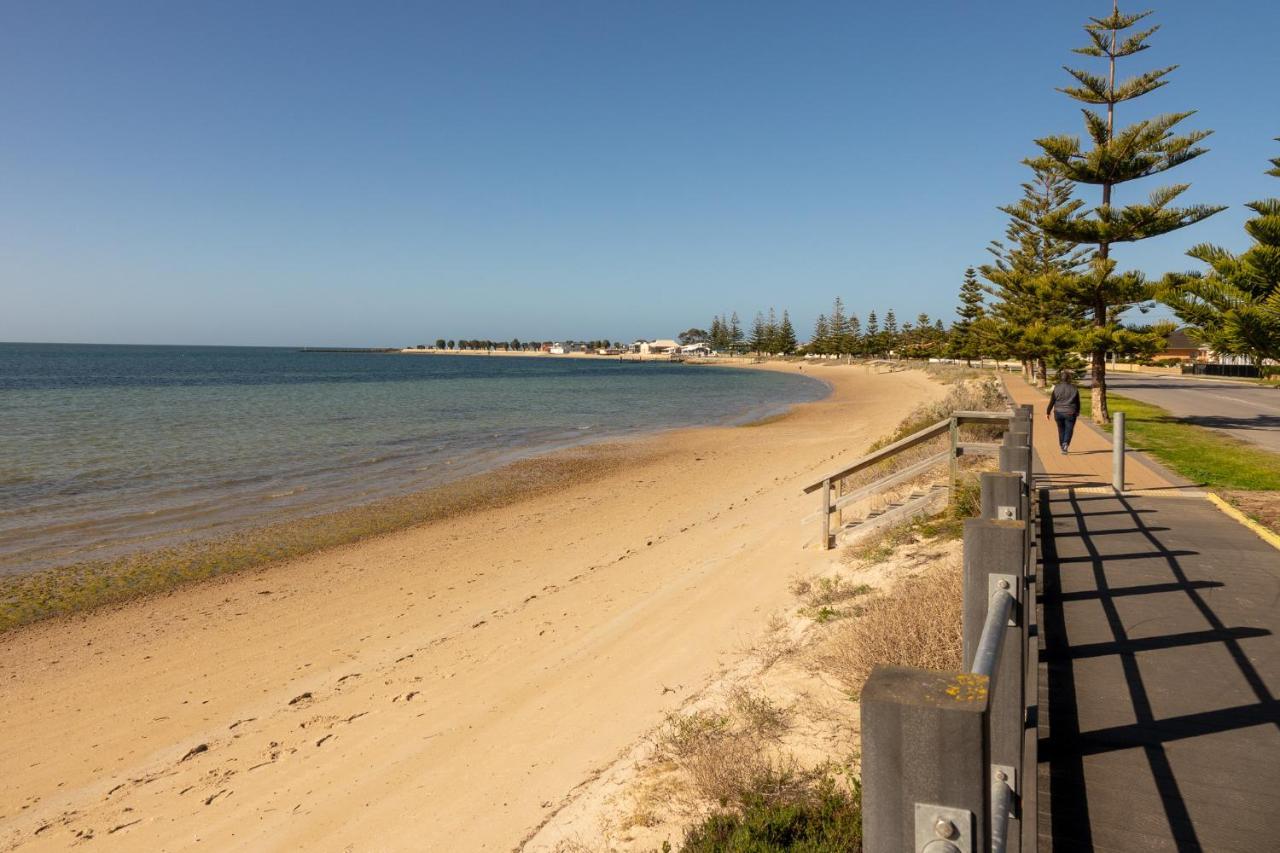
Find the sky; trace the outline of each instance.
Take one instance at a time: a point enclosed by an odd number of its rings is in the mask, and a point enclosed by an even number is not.
[[[951,321],[964,268],[987,261],[986,246],[1007,224],[996,206],[1017,200],[1036,136],[1083,132],[1078,104],[1053,90],[1070,82],[1061,66],[1096,62],[1073,54],[1086,16],[1110,12],[1106,1],[921,0],[911,4],[508,0],[453,2],[84,2],[0,0],[0,341],[375,346],[426,343],[442,338],[621,339],[668,337],[721,313],[788,309],[803,337],[837,294],[858,314],[894,309],[901,322],[924,312]],[[1164,176],[1121,187],[1116,201],[1137,201],[1161,183],[1192,182],[1186,201],[1232,206],[1205,223],[1114,252],[1122,266],[1155,275],[1196,266],[1182,254],[1199,241],[1244,249],[1245,201],[1280,194],[1280,183],[1262,173],[1280,152],[1280,109],[1271,82],[1280,78],[1280,4],[1270,0],[1157,0],[1152,48],[1121,65],[1121,74],[1179,62],[1170,86],[1118,109],[1121,124],[1162,112],[1197,108],[1185,127],[1214,129],[1209,154]]]

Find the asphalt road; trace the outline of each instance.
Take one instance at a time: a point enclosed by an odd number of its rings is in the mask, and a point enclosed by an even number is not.
[[[1122,373],[1108,373],[1109,391],[1155,405],[1188,422],[1219,430],[1272,451],[1280,452],[1280,389],[1266,388],[1255,385],[1217,380],[1199,380],[1151,375],[1126,375]]]

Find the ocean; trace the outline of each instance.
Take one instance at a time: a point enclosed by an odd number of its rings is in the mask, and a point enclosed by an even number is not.
[[[679,427],[747,422],[826,395],[825,384],[805,376],[704,366],[591,359],[308,352],[287,348],[0,344],[0,573],[17,573],[166,546],[425,489],[534,455],[581,444]]]

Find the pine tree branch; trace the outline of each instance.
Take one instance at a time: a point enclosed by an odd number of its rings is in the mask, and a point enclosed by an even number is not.
[[[1156,25],[1133,35],[1128,38],[1116,48],[1113,56],[1118,57],[1129,56],[1147,49],[1149,45],[1145,44],[1146,40],[1152,35],[1160,29],[1160,25]]]
[[[1114,104],[1134,99],[1164,86],[1169,82],[1162,79],[1180,66],[1174,65],[1161,69],[1155,69],[1125,80],[1113,89],[1110,100]]]
[[[1087,103],[1096,104],[1107,104],[1110,99],[1110,87],[1107,79],[1080,69],[1075,69],[1064,65],[1063,69],[1081,83],[1081,87],[1073,87],[1059,88],[1058,90],[1077,100]]]
[[[1122,31],[1152,14],[1152,9],[1141,13],[1126,15],[1117,11],[1111,15],[1104,18],[1098,18],[1090,17],[1091,24],[1085,26],[1086,30],[1111,31]]]

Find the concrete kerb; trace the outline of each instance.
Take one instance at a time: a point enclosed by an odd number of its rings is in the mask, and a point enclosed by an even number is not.
[[[1204,496],[1207,500],[1216,506],[1219,510],[1250,530],[1276,549],[1280,551],[1280,535],[1270,530],[1261,524],[1250,518],[1241,511],[1217,495],[1207,491]]]

